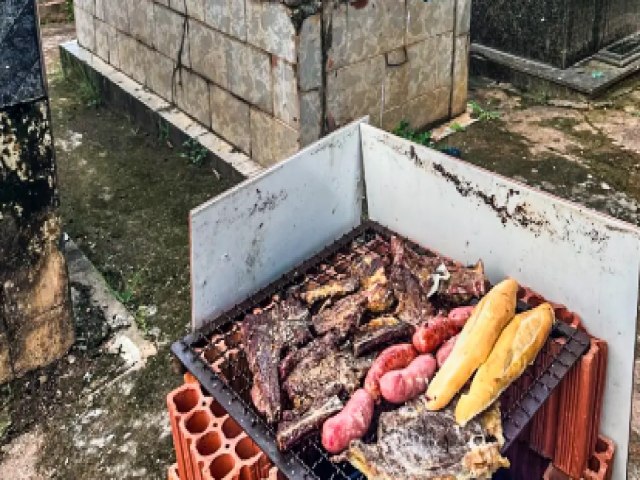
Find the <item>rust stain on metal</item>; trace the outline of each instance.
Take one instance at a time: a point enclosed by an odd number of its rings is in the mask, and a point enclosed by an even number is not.
[[[517,204],[511,213],[508,207],[509,200],[514,197],[520,195],[520,192],[512,188],[509,189],[506,200],[503,204],[499,204],[495,195],[490,195],[474,187],[471,182],[461,180],[458,176],[448,171],[440,164],[434,163],[433,166],[434,171],[453,184],[458,192],[464,197],[473,196],[479,199],[496,213],[504,226],[510,221],[519,226],[528,228],[538,235],[544,227],[549,228],[549,222],[529,210],[527,203]],[[415,154],[413,150],[412,157],[415,162],[420,161],[419,165],[423,166],[423,162]]]

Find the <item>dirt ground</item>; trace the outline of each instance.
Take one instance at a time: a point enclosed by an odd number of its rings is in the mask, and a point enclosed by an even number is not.
[[[156,344],[159,353],[141,370],[122,378],[121,362],[100,347],[112,333],[93,308],[80,302],[76,309],[77,327],[81,340],[62,361],[0,388],[0,478],[37,479],[82,479],[165,478],[166,467],[174,461],[164,397],[181,380],[172,370],[168,343],[186,333],[189,317],[188,240],[187,215],[189,209],[232,186],[207,164],[197,166],[181,155],[183,147],[169,145],[165,139],[153,137],[121,115],[106,108],[81,79],[65,79],[60,72],[56,45],[75,36],[71,26],[46,26],[43,31],[58,160],[61,209],[65,229],[106,278],[118,298],[131,310],[140,329]],[[474,79],[470,96],[495,118],[479,122],[441,142],[460,149],[464,159],[634,223],[639,224],[640,182],[640,78],[627,80],[598,104],[573,103],[567,107],[553,106],[544,99],[528,99],[506,85],[497,85]],[[634,429],[633,462],[640,458],[638,437]],[[630,478],[640,478],[637,463],[633,463]]]

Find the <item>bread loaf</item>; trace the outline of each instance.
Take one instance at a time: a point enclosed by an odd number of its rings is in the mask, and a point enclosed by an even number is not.
[[[518,285],[516,281],[509,278],[496,285],[478,304],[459,335],[457,342],[448,358],[429,386],[426,394],[429,401],[427,407],[431,410],[439,410],[445,407],[470,378],[480,365],[485,362],[502,331],[509,321],[514,317]]]
[[[554,319],[554,311],[550,304],[545,303],[530,311],[517,315],[503,331],[486,361],[479,368],[472,382],[469,392],[461,396],[456,408],[455,413],[457,423],[463,426],[470,420],[488,408],[513,381],[517,379],[534,360],[550,334]]]

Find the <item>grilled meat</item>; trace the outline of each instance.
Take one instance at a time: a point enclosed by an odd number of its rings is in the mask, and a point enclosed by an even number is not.
[[[287,300],[282,302],[276,302],[268,309],[256,314],[247,315],[243,321],[241,327],[245,351],[250,369],[253,375],[253,384],[251,392],[252,400],[257,409],[267,417],[268,421],[273,422],[279,420],[281,409],[281,400],[280,385],[278,375],[278,365],[282,351],[286,347],[300,345],[312,338],[309,329],[309,312],[301,303],[295,300]]]
[[[441,301],[449,305],[459,305],[466,304],[474,298],[480,298],[486,294],[488,282],[484,272],[484,266],[480,260],[474,267],[465,267],[448,259],[437,256],[418,255],[401,240],[394,236],[391,240],[391,254],[393,258],[393,264],[395,268],[402,267],[410,272],[417,281],[423,294],[430,297],[436,293]]]
[[[358,279],[353,277],[348,277],[339,279],[332,279],[328,278],[324,281],[313,280],[308,283],[304,291],[299,295],[307,304],[311,305],[321,300],[330,298],[341,297],[353,293],[358,289],[359,283]]]
[[[357,327],[364,312],[365,299],[362,295],[354,294],[339,300],[333,306],[322,311],[313,317],[312,322],[317,334],[322,335],[331,331],[334,331],[339,334],[341,338],[345,338],[353,332]]]
[[[447,281],[441,282],[438,289],[438,296],[451,305],[461,305],[469,303],[473,298],[482,298],[487,292],[488,280],[485,275],[483,262],[479,261],[474,267],[470,268],[465,267],[453,268],[449,267],[450,277]]]
[[[365,325],[359,328],[355,335],[353,343],[354,349],[354,354],[358,357],[387,345],[402,342],[408,340],[412,335],[415,329],[409,324],[391,316],[375,318]]]
[[[386,272],[386,268],[388,264],[388,259],[372,252],[365,255],[354,265],[353,269],[354,275],[360,278],[360,283],[362,288],[361,293],[366,298],[366,310],[376,313],[380,313],[390,308],[394,301],[394,297]]]
[[[336,333],[332,331],[321,337],[316,339],[303,347],[290,350],[280,363],[279,370],[280,380],[284,381],[298,364],[303,360],[312,361],[317,361],[323,358],[331,351],[336,350],[340,340],[340,336]]]
[[[283,387],[288,396],[292,401],[296,411],[304,412],[312,405],[320,403],[334,395],[349,395],[359,388],[372,362],[370,357],[355,358],[349,349],[327,351],[323,359],[309,358],[305,359],[299,363],[283,383]]]
[[[409,270],[400,265],[392,265],[391,282],[395,296],[398,300],[398,304],[396,308],[396,316],[401,320],[415,327],[419,325],[433,314],[434,308],[421,289],[417,280]]]
[[[312,406],[303,415],[299,416],[294,412],[288,411],[283,413],[283,420],[280,422],[276,436],[276,440],[278,447],[281,451],[286,451],[302,441],[310,435],[318,431],[324,422],[341,411],[344,405],[338,396],[333,396],[316,406]]]
[[[347,454],[350,462],[371,480],[423,480],[446,479],[488,479],[500,468],[509,466],[509,462],[501,456],[500,449],[503,443],[499,409],[496,404],[480,417],[470,422],[463,429],[456,424],[452,407],[439,412],[429,412],[426,407],[426,401],[422,396],[409,402],[397,410],[381,414],[378,427],[377,443],[367,444],[360,441],[353,441]]]

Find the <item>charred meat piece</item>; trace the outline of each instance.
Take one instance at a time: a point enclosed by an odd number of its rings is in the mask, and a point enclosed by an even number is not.
[[[309,327],[309,312],[299,301],[288,300],[279,303],[275,303],[272,307],[256,314],[247,315],[243,321],[241,327],[245,351],[250,369],[253,375],[253,384],[251,392],[252,401],[257,409],[267,417],[268,421],[273,422],[279,420],[281,409],[281,396],[278,369],[281,353],[285,347],[301,345],[311,338]]]
[[[375,253],[368,253],[361,258],[353,267],[354,275],[360,278],[360,282],[362,289],[362,294],[366,300],[366,309],[375,313],[380,313],[390,308],[394,301],[393,293],[387,277],[386,268],[389,260]]]
[[[359,328],[355,336],[353,343],[355,356],[360,356],[377,350],[390,344],[399,343],[408,340],[414,332],[414,327],[411,325],[394,317],[389,316],[387,317],[380,317],[372,320],[367,324]]]
[[[347,454],[350,462],[371,480],[423,480],[459,478],[489,479],[500,468],[509,466],[509,462],[501,456],[500,449],[503,443],[499,409],[495,404],[484,414],[462,428],[456,424],[452,407],[439,412],[429,412],[426,407],[426,400],[422,397],[418,397],[397,410],[383,413],[379,418],[377,442],[373,444],[367,444],[360,441],[353,441]]]
[[[330,298],[341,297],[353,293],[358,289],[359,283],[358,278],[349,277],[339,279],[332,279],[328,278],[323,282],[319,282],[315,280],[310,281],[300,296],[307,304],[311,305],[321,300],[324,300]]]
[[[365,298],[359,294],[354,294],[339,300],[333,306],[322,311],[313,317],[312,322],[316,332],[319,335],[323,335],[331,331],[338,333],[341,338],[345,338],[355,330],[359,323],[364,311]]]
[[[438,296],[451,305],[459,305],[466,304],[475,298],[481,298],[487,293],[488,281],[484,271],[484,266],[481,260],[476,265],[470,268],[466,267],[448,267],[450,278],[446,281],[440,284],[438,290]]]
[[[283,383],[283,388],[291,400],[296,411],[304,412],[313,405],[324,401],[334,395],[349,395],[359,388],[366,374],[372,363],[372,358],[368,357],[355,358],[350,350],[331,351],[319,361],[312,358],[306,359],[299,363]]]
[[[398,300],[398,304],[396,308],[396,316],[401,320],[415,327],[419,325],[433,314],[434,308],[422,290],[417,280],[409,270],[400,265],[392,265],[391,282],[395,296]]]
[[[283,420],[280,422],[276,436],[276,440],[278,447],[281,451],[286,451],[302,441],[310,435],[316,433],[327,419],[335,415],[341,411],[344,405],[338,396],[333,396],[321,403],[317,406],[313,406],[301,416],[297,416],[295,412],[288,411],[283,413]]]
[[[340,336],[334,332],[329,332],[328,334],[314,340],[303,347],[290,350],[280,363],[279,368],[280,381],[285,380],[297,365],[303,360],[312,361],[318,361],[325,357],[328,353],[337,349],[340,341]]]

